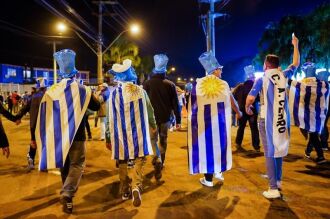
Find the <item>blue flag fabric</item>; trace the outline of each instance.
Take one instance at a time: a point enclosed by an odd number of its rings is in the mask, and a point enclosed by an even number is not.
[[[41,101],[37,122],[36,131],[36,139],[39,150],[40,159],[39,164],[39,170],[44,170],[58,168],[62,168],[78,128],[87,109],[91,95],[91,90],[74,79],[64,79],[59,83],[54,85],[46,92]]]
[[[140,87],[130,82],[120,82],[117,88],[110,91],[109,104],[109,124],[111,144],[113,148],[112,153],[112,158],[116,160],[121,160],[134,159],[138,157],[142,157],[153,154],[150,138],[148,116],[145,95],[145,91]]]
[[[329,95],[329,86],[328,82],[316,80],[315,76],[310,78],[306,78],[301,81],[302,82],[294,81],[291,82],[289,97],[290,109],[291,118],[295,125],[307,131],[312,132],[318,132],[320,135],[323,129],[328,109]]]
[[[230,93],[230,89],[227,83],[213,75],[209,75],[198,80],[193,86],[188,107],[188,143],[189,165],[189,170],[190,174],[223,172],[232,168],[231,135],[231,114]]]

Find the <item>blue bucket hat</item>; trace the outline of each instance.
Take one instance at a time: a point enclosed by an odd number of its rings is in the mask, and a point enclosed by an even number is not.
[[[316,67],[314,63],[310,62],[307,62],[303,64],[301,68],[304,71],[306,79],[308,77],[316,77]]]
[[[214,55],[210,52],[204,52],[199,58],[199,60],[202,65],[207,73],[207,74],[211,74],[216,70],[220,68],[221,69],[224,67],[220,65]]]
[[[45,88],[49,86],[48,81],[47,79],[43,78],[37,78],[36,80],[36,84],[35,88]]]
[[[255,77],[254,72],[255,74],[255,69],[253,65],[249,65],[244,67],[245,75],[246,79],[249,80],[253,80]]]
[[[54,55],[53,55],[55,59],[58,64],[59,68],[59,76],[63,78],[70,78],[72,77],[78,72],[75,67],[75,58],[76,54],[73,50],[67,49],[65,49],[54,53]]]
[[[123,64],[114,64],[110,70],[109,69],[109,73],[113,74],[116,81],[127,82],[136,82],[137,78],[137,76],[133,67],[132,66],[132,61],[129,59],[125,59],[123,62]]]
[[[162,74],[166,73],[167,69],[166,70],[167,64],[169,59],[168,58],[165,54],[157,54],[154,56],[154,60],[155,66],[153,70],[152,70],[154,74]]]
[[[192,82],[191,84],[190,82],[185,85],[185,90],[189,92],[191,92],[193,87]]]

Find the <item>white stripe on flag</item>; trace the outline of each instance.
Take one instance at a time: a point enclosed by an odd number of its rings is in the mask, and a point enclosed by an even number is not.
[[[225,113],[226,117],[224,118],[230,118],[230,119],[226,120],[227,142],[227,147],[226,164],[227,168],[225,169],[230,170],[232,167],[232,155],[231,140],[231,113],[232,111],[230,103],[230,97],[227,97],[227,100],[225,100],[225,103],[229,103],[223,107],[225,107]]]
[[[305,109],[304,102],[305,97],[306,93],[306,91],[305,86],[300,86],[300,97],[299,102],[298,115],[300,126],[300,127],[305,128],[305,121],[302,119],[300,118],[304,118]]]
[[[146,139],[147,137],[146,141],[149,154],[152,155],[155,153],[156,155],[156,152],[153,153],[150,137],[149,123],[148,118],[147,108],[146,104],[146,100],[144,98],[142,99],[144,114],[144,120],[145,120],[144,122],[146,130]]]
[[[120,96],[122,96],[122,93],[120,95],[119,88],[117,88],[117,95],[116,95],[116,99],[115,100],[116,101],[116,106],[115,107],[116,107],[116,114],[117,114],[118,140],[119,141],[119,145],[118,151],[119,150],[119,158],[120,160],[124,160],[125,159],[125,154],[124,153],[123,131],[122,131],[121,115],[120,115]],[[116,107],[116,106],[119,106],[119,107]]]
[[[205,137],[205,127],[204,112],[204,108],[203,104],[198,103],[198,102],[202,101],[203,98],[202,97],[198,97],[197,99],[197,105],[199,106],[197,114],[198,134],[198,140],[199,160],[199,171],[202,172],[207,172],[207,160],[205,142],[206,142]]]
[[[59,101],[60,106],[61,110],[61,121],[62,139],[62,146],[64,142],[69,142],[69,129],[68,114],[68,110],[66,100],[65,98],[60,98]],[[65,163],[66,156],[68,153],[70,148],[62,147],[62,151],[63,163]],[[67,130],[67,132],[63,131],[66,130]]]
[[[192,163],[193,165],[192,158],[192,134],[191,117],[192,113],[191,106],[191,94],[189,98],[188,111],[188,116],[187,114],[188,120],[188,149],[189,157],[188,155],[189,159],[189,172],[192,173],[193,173],[193,168],[191,167],[193,167]]]

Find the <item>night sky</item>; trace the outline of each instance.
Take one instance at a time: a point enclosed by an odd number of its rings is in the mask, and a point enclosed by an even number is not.
[[[200,14],[205,10],[205,6],[199,6],[197,0],[118,0],[130,14],[121,13],[122,17],[129,23],[132,19],[143,25],[143,32],[139,38],[130,38],[140,46],[142,55],[152,55],[156,53],[165,53],[170,57],[169,65],[176,67],[178,73],[187,76],[202,76],[204,72],[198,61],[199,55],[206,50],[205,38],[199,18]],[[257,52],[257,44],[266,25],[271,21],[277,21],[285,15],[303,15],[307,14],[323,2],[330,2],[329,0],[232,0],[219,11],[230,14],[225,18],[219,18],[216,23],[216,55],[220,63],[224,65],[229,62],[244,56],[253,57]],[[53,24],[60,19],[50,12],[37,1],[29,0],[13,0],[0,3],[0,31],[1,35],[0,48],[0,63],[4,63],[52,68],[52,46],[46,43],[52,40],[36,37],[33,33],[23,36],[21,32],[13,31],[13,27],[8,28],[4,21],[43,35],[55,35]],[[96,71],[96,57],[94,53],[71,31],[65,34],[74,38],[62,40],[62,44],[58,48],[71,48],[77,52],[77,69]],[[66,0],[68,4],[94,28],[88,28],[70,15],[71,20],[83,29],[93,34],[93,29],[97,32],[97,18],[91,13],[97,11],[96,6],[92,4],[90,0]],[[106,16],[104,26],[104,41],[106,45],[124,29],[125,21],[118,16],[114,18]],[[58,1],[46,0],[61,13],[65,13],[65,7]],[[111,6],[107,6],[107,13],[113,13]]]

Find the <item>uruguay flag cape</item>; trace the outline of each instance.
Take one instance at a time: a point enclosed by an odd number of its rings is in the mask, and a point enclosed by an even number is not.
[[[266,157],[283,157],[287,155],[288,151],[289,144],[290,124],[290,120],[287,101],[286,88],[287,81],[285,77],[282,72],[276,69],[266,70],[263,80],[263,91],[265,114],[265,121],[266,135],[268,147],[268,151],[265,153]]]
[[[295,125],[307,131],[312,132],[316,132],[320,134],[322,132],[327,114],[329,97],[329,85],[327,82],[316,80],[316,78],[314,77],[304,79],[300,82],[296,81],[292,81],[290,88],[289,98],[290,112]]]
[[[74,79],[63,79],[60,83],[53,85],[44,95],[40,104],[36,129],[36,139],[39,150],[40,159],[39,164],[39,170],[43,170],[57,168],[62,168],[63,166],[77,130],[83,118],[89,103],[91,95],[91,90]]]
[[[124,83],[120,82],[117,88],[111,91],[109,101],[109,124],[111,144],[113,148],[112,153],[112,159],[121,160],[134,159],[138,157],[142,157],[153,154],[150,138],[148,116],[146,103],[145,92],[142,88],[129,82]]]
[[[189,170],[190,174],[223,172],[232,168],[231,135],[231,115],[230,92],[230,88],[226,82],[213,75],[209,75],[200,79],[194,84],[192,90],[188,107],[188,142]]]

